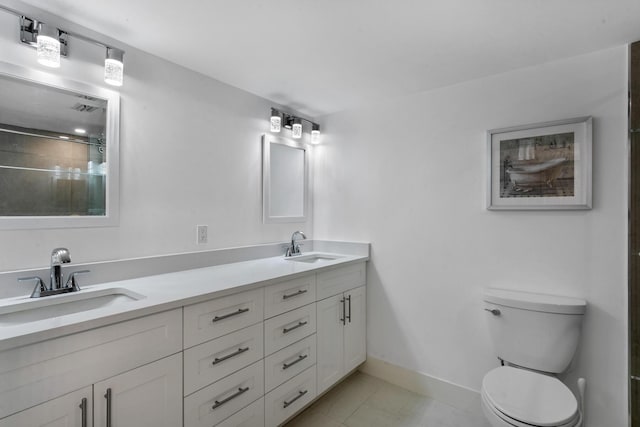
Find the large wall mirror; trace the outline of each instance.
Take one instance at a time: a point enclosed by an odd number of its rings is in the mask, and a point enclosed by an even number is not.
[[[42,72],[0,62],[0,158],[0,228],[5,229],[109,226],[118,224],[119,108],[119,94],[110,90],[70,81]]]
[[[308,184],[308,152],[306,146],[299,144],[294,141],[269,135],[263,135],[263,221],[267,223],[304,222],[307,218],[309,193]]]

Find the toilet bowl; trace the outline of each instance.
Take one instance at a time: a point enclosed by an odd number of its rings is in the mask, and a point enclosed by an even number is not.
[[[482,385],[481,394],[483,412],[493,427],[578,427],[581,423],[581,417],[576,398],[566,385],[554,377],[518,368],[503,366],[494,369],[485,375]]]

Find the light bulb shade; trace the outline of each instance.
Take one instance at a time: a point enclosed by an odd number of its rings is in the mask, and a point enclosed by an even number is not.
[[[60,50],[59,29],[44,23],[40,23],[38,28],[37,43],[37,61],[41,64],[49,67],[56,68],[60,67]]]
[[[105,69],[104,78],[106,83],[115,86],[123,86],[123,68],[124,70],[123,58],[124,52],[121,50],[113,48],[107,48],[107,51],[105,61]]]
[[[311,143],[314,144],[318,144],[320,141],[320,133],[319,129],[315,129],[315,125],[313,130],[312,128],[311,135]]]
[[[270,123],[270,131],[273,132],[279,132],[281,131],[282,119],[278,111],[274,109],[273,108],[271,112]]]
[[[302,136],[302,124],[301,119],[297,118],[294,118],[292,128],[292,137],[295,139],[300,139]]]

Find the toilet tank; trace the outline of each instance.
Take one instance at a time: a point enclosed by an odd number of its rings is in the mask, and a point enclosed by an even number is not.
[[[494,288],[485,289],[483,298],[491,336],[496,355],[505,362],[540,371],[551,373],[560,373],[566,370],[574,355],[579,339],[582,321],[586,306],[586,300],[575,298]]]

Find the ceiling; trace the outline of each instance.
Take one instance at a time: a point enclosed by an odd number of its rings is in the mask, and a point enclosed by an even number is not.
[[[230,0],[120,0],[98,1],[62,0],[26,0],[26,2],[138,48],[313,117],[519,68],[624,44],[640,39],[640,0]]]

